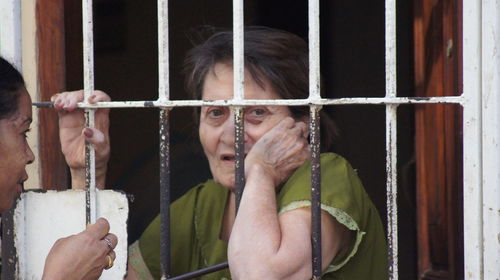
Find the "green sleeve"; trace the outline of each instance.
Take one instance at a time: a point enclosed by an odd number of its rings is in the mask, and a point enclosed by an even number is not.
[[[365,195],[362,185],[356,173],[345,159],[335,154],[330,153],[321,155],[321,208],[328,213],[339,222],[344,225],[349,229],[356,232],[354,241],[350,246],[350,252],[342,256],[336,257],[325,273],[337,270],[344,266],[357,251],[357,249],[362,240],[365,233],[362,227],[364,223],[362,199]],[[297,170],[283,186],[278,195],[278,205],[280,213],[303,207],[309,207],[311,204],[311,182],[310,162],[309,161]]]

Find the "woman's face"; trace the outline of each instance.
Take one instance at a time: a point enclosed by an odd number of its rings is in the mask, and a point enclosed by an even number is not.
[[[34,155],[27,142],[26,134],[29,130],[32,119],[31,99],[26,90],[22,87],[18,103],[18,110],[12,116],[0,120],[0,212],[4,212],[11,207],[16,196],[22,192],[22,184],[28,177],[25,168],[27,164],[31,163],[34,159]]]
[[[235,138],[234,115],[229,107],[201,107],[200,117],[199,136],[205,153],[208,159],[212,174],[215,181],[230,189],[234,189],[234,169],[235,159],[234,144]],[[286,117],[291,117],[291,112],[286,106],[254,106],[245,108],[245,123],[244,128],[245,156],[253,146],[262,136]],[[220,63],[214,66],[213,71],[210,71],[205,78],[202,96],[203,100],[225,100],[233,98],[233,71],[232,66]],[[260,87],[252,78],[253,77],[245,70],[245,99],[278,99],[280,97],[271,87],[267,81],[264,81],[264,88]]]

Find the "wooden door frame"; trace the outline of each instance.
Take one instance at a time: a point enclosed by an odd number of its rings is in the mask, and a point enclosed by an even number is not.
[[[462,168],[463,164],[462,115],[462,109],[457,105],[420,105],[415,108],[416,124],[417,193],[417,238],[419,279],[463,279],[463,224],[462,220],[463,204],[462,199],[463,181]],[[461,33],[462,13],[461,0],[416,0],[415,5],[414,23],[415,83],[416,95],[422,97],[433,96],[462,95],[462,37]]]
[[[65,38],[64,9],[64,0],[54,0],[48,1],[38,0],[36,3],[36,16],[38,51],[38,80],[40,101],[50,101],[50,97],[54,94],[65,90],[66,80]],[[62,153],[59,140],[58,127],[58,119],[57,114],[54,110],[48,109],[40,109],[39,116],[39,152],[41,179],[41,187],[44,189],[61,190],[67,188],[69,184],[69,172]]]

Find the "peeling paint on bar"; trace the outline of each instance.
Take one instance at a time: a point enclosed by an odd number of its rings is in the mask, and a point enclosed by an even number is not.
[[[244,100],[244,15],[243,0],[233,0],[233,76],[234,100]]]
[[[157,5],[158,9],[158,53],[159,87],[159,100],[169,100],[170,95],[169,76],[169,40],[168,17],[168,0],[158,0]]]
[[[319,112],[322,108],[319,106],[310,106],[310,131],[311,161],[311,209],[312,231],[312,263],[313,279],[321,279],[322,271],[321,225],[321,185],[320,152],[320,119]]]
[[[316,100],[321,98],[320,93],[320,49],[319,16],[320,15],[319,8],[319,0],[308,0],[308,15],[309,35],[308,33],[309,41],[309,99]]]
[[[93,18],[92,16],[93,0],[84,0],[82,3],[83,49],[84,65],[84,104],[88,104],[88,101],[94,90],[94,66],[93,43]],[[90,143],[86,143],[85,150],[85,167],[86,209],[86,224],[96,223],[96,189],[95,166],[95,151],[93,147]],[[87,107],[85,110],[85,126],[93,128],[94,126],[94,117],[95,109]]]
[[[386,167],[387,185],[386,183],[387,191],[387,221],[388,225],[387,229],[388,243],[389,279],[398,279],[398,227],[397,194],[397,105],[388,105],[386,108]]]
[[[385,3],[385,56],[386,86],[386,97],[396,97],[396,84],[397,80],[396,73],[396,0],[386,0]]]
[[[388,254],[388,264],[389,280],[398,280],[398,242],[397,229],[398,225],[397,214],[397,142],[397,113],[397,105],[393,104],[386,105],[386,159],[387,189],[387,216]],[[396,0],[385,0],[385,61],[386,93],[385,98],[389,99],[396,98],[397,94],[396,29]],[[427,102],[431,99],[417,98],[414,103]]]
[[[446,96],[444,97],[429,97],[425,98],[413,97],[397,97],[387,98],[383,97],[377,98],[348,98],[326,99],[325,98],[313,100],[307,99],[289,99],[267,100],[246,99],[242,100],[179,100],[157,101],[122,101],[100,102],[96,104],[77,103],[79,108],[142,108],[149,107],[153,108],[164,107],[189,107],[212,106],[263,106],[267,105],[282,106],[299,106],[320,105],[324,106],[333,105],[372,105],[411,104],[462,104],[463,100],[463,96]],[[34,103],[34,107],[40,104],[40,107],[48,107],[48,105],[41,103]]]
[[[244,142],[244,111],[242,107],[236,107],[234,111],[235,131],[235,177],[236,199],[236,213],[238,210],[241,199],[245,185],[244,160],[245,153]]]
[[[160,129],[159,133],[160,139],[160,208],[161,226],[160,233],[160,253],[161,279],[167,279],[170,275],[171,245],[170,224],[170,150],[169,143],[170,139],[169,130],[169,109],[161,109],[159,118],[161,120],[159,125]]]

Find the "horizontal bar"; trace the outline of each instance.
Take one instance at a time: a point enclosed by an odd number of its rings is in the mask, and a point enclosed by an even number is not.
[[[247,99],[243,100],[180,100],[158,101],[122,101],[100,102],[96,104],[90,104],[78,103],[78,108],[154,108],[163,107],[167,108],[172,107],[189,107],[212,106],[285,106],[336,105],[389,105],[420,104],[462,104],[463,100],[462,96],[444,96],[442,97],[391,97],[369,98],[360,97],[352,98],[322,99],[311,100],[307,99],[286,99],[264,100]],[[33,106],[42,108],[47,107],[52,107],[51,102],[34,102]]]
[[[170,278],[167,279],[169,280],[177,280],[192,279],[196,277],[214,272],[222,270],[228,268],[228,262],[224,262],[219,264],[218,264],[204,268],[197,270],[178,276]]]

